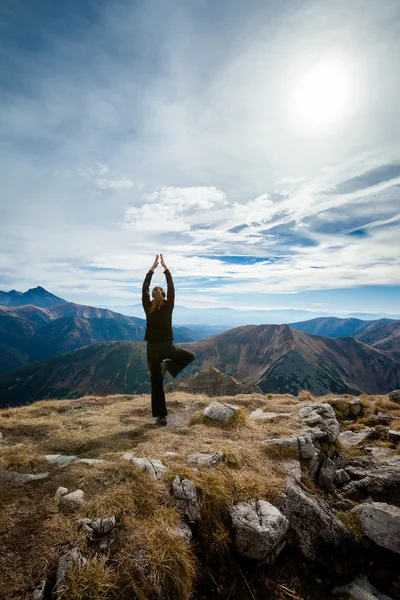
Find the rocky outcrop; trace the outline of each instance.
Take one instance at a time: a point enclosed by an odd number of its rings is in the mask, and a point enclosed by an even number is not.
[[[394,402],[400,403],[400,390],[395,390],[389,393],[389,399],[393,401]]]
[[[82,557],[78,549],[76,548],[72,548],[67,552],[60,557],[58,563],[56,577],[56,581],[55,590],[57,598],[61,598],[61,591],[64,584],[67,576],[70,571],[74,569],[78,569],[84,567],[87,563],[86,559]]]
[[[350,431],[344,431],[339,434],[339,442],[348,447],[356,446],[361,443],[366,441],[370,438],[373,433],[373,429],[369,427],[366,427],[360,431],[356,432]]]
[[[242,383],[228,374],[223,373],[214,367],[209,367],[187,378],[170,383],[165,386],[165,390],[168,392],[178,391],[195,394],[204,394],[210,396],[234,396],[238,394],[243,394],[262,393],[262,390],[256,385],[248,385]]]
[[[0,469],[0,478],[1,478],[12,483],[22,484],[47,478],[50,474],[47,472],[39,473],[35,474],[23,473],[14,472],[2,469]]]
[[[268,502],[261,500],[253,500],[255,501],[242,502],[231,508],[230,513],[232,524],[235,546],[240,555],[263,562],[268,563],[273,562],[285,545],[284,536],[289,526],[289,522],[281,512],[274,506]]]
[[[181,477],[177,475],[173,480],[172,491],[175,501],[187,521],[192,522],[196,522],[200,520],[200,508],[197,496],[196,487],[192,481]]]
[[[127,461],[134,466],[139,470],[149,473],[154,478],[159,480],[163,478],[167,472],[167,467],[160,461],[156,459],[146,458],[139,458],[134,456],[130,453],[124,453],[123,459]]]
[[[400,553],[400,508],[384,503],[378,502],[362,503],[350,511],[359,518],[364,534],[376,543],[377,545],[396,553]]]
[[[46,585],[46,581],[44,578],[37,586],[33,591],[30,597],[30,600],[43,600],[44,598],[45,591]]]
[[[224,456],[223,451],[217,451],[212,453],[195,453],[188,456],[188,462],[194,465],[206,467],[211,467],[215,466],[223,460]]]
[[[388,456],[375,456],[371,455],[353,459],[345,469],[350,478],[349,482],[342,487],[342,495],[353,500],[361,500],[370,496],[377,501],[384,501],[389,498],[393,502],[396,498],[400,501],[400,455]]]
[[[204,416],[208,419],[218,424],[222,424],[222,425],[230,423],[234,419],[238,409],[238,407],[230,404],[221,403],[216,401],[211,404],[204,409]]]
[[[373,586],[369,582],[365,577],[359,577],[349,584],[335,588],[332,593],[342,596],[344,595],[355,600],[392,600],[390,597],[380,592]]]

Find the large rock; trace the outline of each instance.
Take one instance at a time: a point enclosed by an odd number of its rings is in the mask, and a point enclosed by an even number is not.
[[[277,497],[275,504],[288,520],[297,542],[298,547],[305,557],[311,560],[322,560],[323,553],[319,551],[329,548],[331,552],[339,547],[342,543],[350,538],[350,533],[341,521],[334,514],[327,503],[317,496],[302,490],[296,483],[288,484],[286,491]]]
[[[149,473],[154,479],[160,480],[166,475],[167,471],[167,467],[160,461],[156,459],[146,458],[139,458],[134,456],[130,453],[125,453],[123,457],[127,461],[134,466],[139,470]]]
[[[364,456],[351,461],[351,464],[344,469],[352,480],[342,487],[342,494],[353,500],[360,500],[369,496],[378,501],[395,498],[400,498],[400,455],[386,456]]]
[[[177,475],[173,480],[172,489],[176,503],[181,510],[186,520],[190,522],[195,522],[200,520],[200,508],[197,496],[196,487],[192,481],[181,477]]]
[[[196,453],[189,455],[187,460],[191,464],[206,467],[214,467],[222,461],[224,457],[224,453],[221,451],[217,451],[212,453]]]
[[[204,416],[213,421],[217,423],[223,424],[227,424],[233,420],[238,409],[239,408],[230,404],[223,404],[216,401],[211,404],[204,409]]]
[[[269,563],[273,561],[285,545],[283,538],[289,526],[289,522],[281,512],[274,506],[268,502],[261,500],[255,500],[247,502],[241,502],[230,509],[230,512],[234,534],[234,542],[237,550],[240,554],[249,558]]]
[[[308,460],[313,459],[316,453],[316,449],[313,443],[313,436],[309,433],[295,435],[290,438],[274,438],[265,440],[260,443],[265,446],[280,448],[291,450],[300,458],[304,460]]]
[[[351,512],[359,517],[364,534],[377,544],[377,545],[396,553],[400,553],[400,508],[381,502],[373,502],[357,505]]]
[[[334,594],[340,594],[341,596],[345,595],[350,598],[354,600],[392,600],[391,598],[375,589],[369,582],[365,577],[357,577],[352,583],[342,586],[335,588],[333,591]]]
[[[330,404],[326,403],[321,403],[303,402],[297,416],[303,423],[309,427],[309,431],[313,436],[313,440],[321,439],[331,443],[336,441],[340,431],[340,426],[334,410]]]
[[[398,443],[400,443],[400,431],[396,430],[389,430],[388,435],[390,441],[397,444]]]
[[[369,427],[365,427],[363,430],[356,432],[351,431],[347,431],[341,432],[338,438],[340,443],[341,443],[345,446],[351,447],[356,446],[361,443],[365,441],[370,437],[373,432],[373,429]]]
[[[394,402],[400,403],[400,390],[395,390],[389,393],[389,399]]]
[[[62,509],[66,512],[73,512],[78,509],[84,504],[85,504],[84,493],[82,490],[79,489],[60,496],[59,499],[59,504]]]
[[[77,548],[73,548],[67,552],[60,557],[58,563],[56,576],[56,580],[55,591],[58,598],[60,598],[62,593],[62,587],[64,584],[67,576],[70,571],[77,568],[77,569],[81,568],[85,566],[87,562],[81,555]]]

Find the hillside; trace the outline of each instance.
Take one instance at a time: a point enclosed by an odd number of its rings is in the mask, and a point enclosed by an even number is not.
[[[185,347],[195,352],[196,358],[175,382],[211,367],[248,385],[258,385],[263,392],[298,394],[301,390],[306,389],[315,394],[334,393],[376,393],[380,389],[387,391],[400,387],[400,364],[387,354],[351,338],[332,339],[309,335],[292,329],[288,326],[266,325],[240,327],[198,342],[185,343]],[[75,397],[91,393],[132,393],[132,389],[149,391],[149,377],[145,356],[146,344],[138,342],[108,342],[90,346],[4,374],[0,378],[0,405],[21,404],[43,397]],[[108,367],[105,375],[101,366],[106,359]]]
[[[400,322],[396,321],[385,325],[368,330],[357,335],[357,339],[375,348],[380,349],[388,353],[400,362]]]
[[[25,407],[0,410],[0,587],[2,600],[258,600],[300,600],[399,599],[400,582],[399,573],[400,459],[399,450],[400,406],[383,395],[367,396],[355,400],[348,396],[315,398],[303,393],[299,399],[289,395],[258,394],[219,397],[218,416],[210,412],[215,407],[207,397],[174,392],[168,395],[168,427],[156,428],[150,415],[150,395],[87,396],[78,400],[41,401]],[[388,428],[379,425],[384,414]],[[358,586],[365,595],[353,592]]]
[[[290,323],[290,327],[309,334],[335,338],[342,337],[355,337],[359,339],[359,335],[383,326],[397,323],[400,324],[400,321],[395,321],[391,319],[384,318],[375,320],[363,320],[355,318],[322,317],[295,323]]]
[[[0,305],[11,306],[19,306],[31,304],[40,307],[49,307],[57,304],[61,304],[66,302],[65,300],[52,294],[39,285],[38,287],[30,289],[26,292],[23,293],[15,290],[8,292],[0,291]]]

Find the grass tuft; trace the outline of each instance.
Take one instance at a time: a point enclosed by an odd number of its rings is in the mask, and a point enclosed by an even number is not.
[[[105,558],[89,560],[83,568],[72,570],[67,576],[66,581],[60,592],[59,596],[60,600],[109,600],[112,598],[117,598],[116,576],[115,571],[108,565]]]
[[[341,512],[337,513],[338,520],[339,518],[349,531],[355,536],[358,541],[364,536],[363,532],[361,522],[358,516],[351,512]]]

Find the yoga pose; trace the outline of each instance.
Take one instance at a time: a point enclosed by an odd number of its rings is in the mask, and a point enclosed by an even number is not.
[[[160,254],[160,261],[163,268],[167,283],[167,295],[161,286],[154,287],[152,291],[152,301],[150,297],[149,288],[154,271],[158,265],[159,255],[157,254],[152,266],[146,275],[142,290],[142,302],[146,315],[146,325],[145,339],[147,343],[147,358],[151,379],[151,392],[152,414],[156,419],[156,425],[167,425],[167,410],[163,385],[163,381],[167,371],[174,377],[190,363],[194,360],[195,355],[191,352],[173,344],[172,315],[174,306],[175,292],[171,274],[166,265],[162,254]]]

